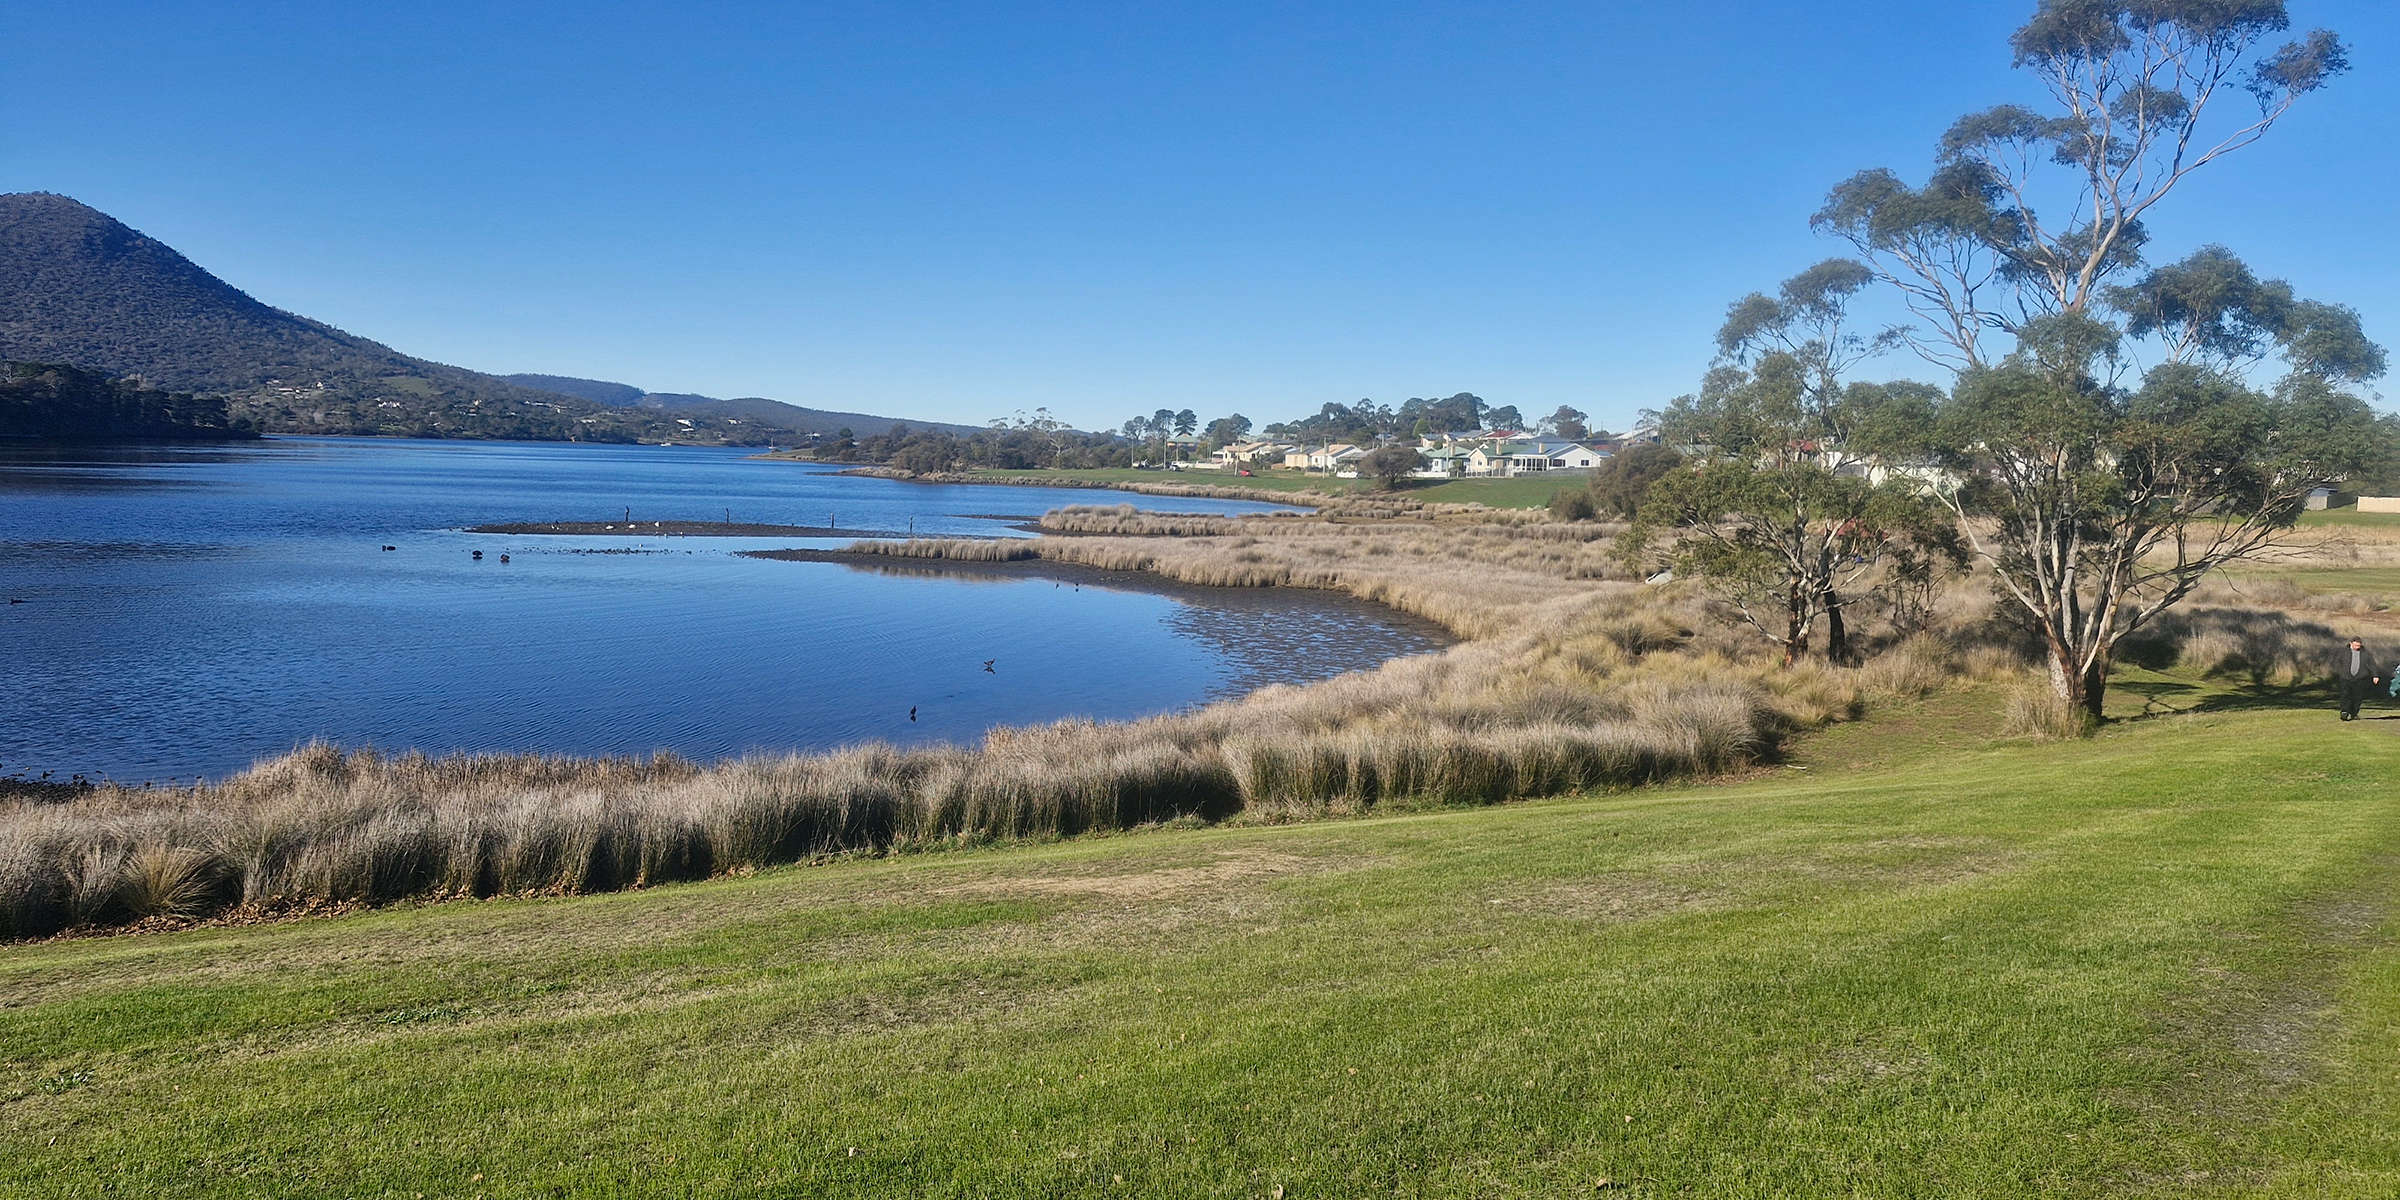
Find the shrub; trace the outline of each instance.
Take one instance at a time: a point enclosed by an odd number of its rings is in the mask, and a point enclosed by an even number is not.
[[[1630,519],[1636,515],[1654,482],[1683,464],[1682,455],[1657,444],[1638,444],[1626,447],[1595,468],[1590,479],[1590,491],[1599,510],[1621,519]]]

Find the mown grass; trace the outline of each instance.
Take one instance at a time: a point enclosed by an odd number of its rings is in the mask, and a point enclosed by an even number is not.
[[[1459,479],[1435,482],[1413,481],[1406,491],[1408,496],[1443,503],[1477,503],[1497,508],[1539,508],[1547,506],[1555,493],[1563,489],[1580,489],[1588,486],[1588,479],[1581,475],[1565,474],[1553,477],[1533,476],[1506,478]]]
[[[2354,507],[2345,507],[2305,512],[2299,518],[2300,526],[2351,527],[2400,529],[2400,513],[2378,513],[2360,512]]]
[[[1747,783],[1275,828],[1212,828],[966,854],[850,862],[604,896],[391,909],[330,920],[0,948],[1,1192],[13,1195],[1021,1195],[2390,1196],[2400,1189],[2399,980],[2391,903],[2400,861],[2400,806],[2387,787],[2400,747],[2387,725],[2242,706],[2255,693],[2217,687],[2222,711],[2123,723],[2090,743],[2005,742],[1989,694],[1961,691],[1893,726],[1870,721],[1831,736],[1892,748],[1863,768],[1815,756]]]
[[[1110,468],[1065,470],[1016,470],[976,469],[964,475],[993,482],[1070,483],[1086,486],[1121,484],[1213,485],[1270,491],[1315,493],[1330,496],[1366,495],[1384,490],[1378,480],[1348,479],[1269,469],[1244,478],[1237,473],[1202,470],[1180,472]],[[1542,508],[1561,487],[1583,487],[1587,480],[1581,475],[1562,475],[1552,478],[1534,477],[1457,479],[1444,481],[1404,480],[1396,493],[1405,497],[1443,503],[1474,503],[1496,508]]]
[[[1081,484],[1152,483],[1225,486],[1284,491],[1312,491],[1331,495],[1360,490],[1365,484],[1358,480],[1345,480],[1293,471],[1258,471],[1245,478],[1237,472],[1206,470],[1175,471],[1128,468],[1055,469],[1021,469],[975,468],[962,473],[964,477],[1003,481],[1063,481]]]

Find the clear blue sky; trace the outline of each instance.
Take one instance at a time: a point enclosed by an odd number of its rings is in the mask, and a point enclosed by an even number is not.
[[[1473,392],[1534,414],[1569,402],[1610,428],[1696,384],[1726,302],[1837,251],[1805,228],[1828,185],[1867,165],[1922,178],[1936,137],[1959,112],[2027,95],[2004,44],[2032,0],[1385,5],[1256,3],[488,5],[422,0],[406,4],[18,5],[6,22],[7,137],[0,144],[0,189],[63,191],[162,239],[260,299],[428,357],[485,370],[587,375],[639,385],[970,422],[1041,404],[1088,428],[1163,406],[1276,420],[1334,401]],[[2269,141],[2196,180],[2155,226],[2160,250],[2219,239],[2308,295],[2356,305],[2379,340],[2400,344],[2391,114],[2400,108],[2400,7],[2385,0],[2292,0],[2295,26],[2333,26],[2352,42],[2354,71],[2295,112]]]

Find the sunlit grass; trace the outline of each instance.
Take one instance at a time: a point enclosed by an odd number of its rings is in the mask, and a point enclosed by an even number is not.
[[[2387,1065],[2400,1048],[2400,959],[2391,940],[2400,807],[2387,789],[2400,744],[2379,722],[2344,726],[2239,688],[2211,687],[2215,711],[2126,723],[2087,743],[1999,740],[1988,693],[1949,692],[1931,709],[1844,728],[1820,753],[1751,782],[1324,824],[1175,831],[990,852],[861,861],[603,896],[395,909],[308,922],[2,949],[0,1189],[13,1196],[158,1195],[1338,1195],[2390,1196],[2400,1185],[2400,1098]]]

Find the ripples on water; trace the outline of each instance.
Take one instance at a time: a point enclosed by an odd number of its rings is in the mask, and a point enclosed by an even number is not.
[[[1327,594],[902,572],[736,558],[737,549],[846,544],[822,539],[572,538],[462,534],[466,524],[621,517],[812,524],[985,536],[1010,532],[980,515],[1115,501],[1174,511],[1265,512],[1269,505],[1072,490],[920,485],[854,477],[712,449],[321,439],[225,447],[0,449],[0,592],[26,603],[0,606],[0,648],[10,667],[0,698],[0,773],[83,772],[130,780],[218,776],[312,738],[393,749],[638,753],[667,748],[698,758],[848,744],[972,739],[994,724],[1149,715],[1279,682],[1308,681],[1442,644],[1438,630],[1387,610]]]

